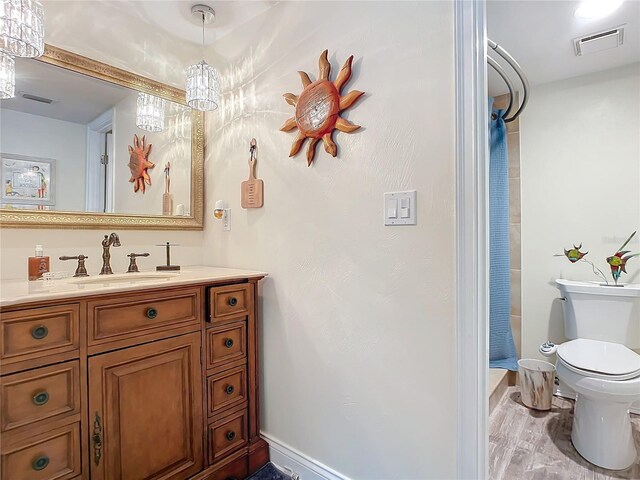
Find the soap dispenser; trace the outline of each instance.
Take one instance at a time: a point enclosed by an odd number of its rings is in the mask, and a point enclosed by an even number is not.
[[[49,272],[50,265],[50,261],[49,257],[43,255],[43,249],[42,245],[36,245],[35,253],[35,257],[29,257],[28,269],[29,281],[36,280],[42,278],[43,274]]]

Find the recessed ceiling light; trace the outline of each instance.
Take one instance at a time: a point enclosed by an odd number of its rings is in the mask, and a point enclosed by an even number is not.
[[[625,0],[583,0],[575,11],[575,15],[577,18],[588,19],[596,19],[606,17],[618,9]]]

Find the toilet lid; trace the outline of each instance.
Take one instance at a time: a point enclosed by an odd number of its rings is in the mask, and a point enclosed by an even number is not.
[[[568,365],[580,370],[594,372],[598,374],[616,377],[624,376],[630,378],[640,375],[640,356],[625,346],[620,344],[587,339],[577,339],[558,345],[557,355]]]

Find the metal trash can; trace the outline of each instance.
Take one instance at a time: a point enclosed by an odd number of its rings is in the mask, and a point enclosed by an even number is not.
[[[522,359],[518,361],[522,403],[527,407],[538,410],[551,410],[555,376],[555,365],[544,361],[533,359]]]

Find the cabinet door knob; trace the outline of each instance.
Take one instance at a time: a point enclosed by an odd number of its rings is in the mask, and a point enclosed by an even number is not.
[[[234,344],[234,343],[233,339],[227,338],[224,343],[225,347],[228,348],[232,348]]]
[[[153,307],[146,309],[146,314],[147,318],[151,319],[155,319],[157,317],[158,313],[157,309]]]
[[[235,436],[236,435],[234,431],[230,431],[226,433],[226,437],[228,441],[230,441],[234,440]]]
[[[35,458],[32,463],[32,469],[36,471],[40,471],[44,469],[48,466],[50,461],[48,456],[44,455],[42,455]]]
[[[48,334],[48,329],[46,326],[42,325],[38,325],[31,330],[31,334],[34,339],[39,340],[44,339]]]
[[[231,385],[227,385],[225,389],[225,392],[229,395],[231,395],[234,391],[234,387]]]
[[[238,301],[236,297],[231,297],[229,300],[229,305],[232,306],[232,307],[237,305]]]
[[[40,406],[44,405],[48,402],[49,398],[49,396],[48,392],[44,391],[39,391],[32,397],[32,401],[36,406]]]

